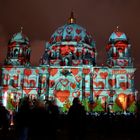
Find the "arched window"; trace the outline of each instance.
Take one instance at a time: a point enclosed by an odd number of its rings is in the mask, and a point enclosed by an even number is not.
[[[66,66],[70,65],[69,64],[69,59],[67,58],[64,59],[65,65]]]
[[[14,86],[14,79],[10,79],[9,84],[10,86]]]
[[[119,57],[123,57],[124,55],[124,48],[120,46],[120,47],[117,48],[119,56]]]
[[[16,47],[16,49],[14,49],[14,57],[17,57],[19,53],[19,51]]]
[[[31,88],[37,87],[36,86],[36,81],[34,80],[30,80],[30,82],[29,83]]]

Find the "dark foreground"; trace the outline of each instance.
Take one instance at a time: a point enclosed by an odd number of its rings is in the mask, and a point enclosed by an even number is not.
[[[39,126],[35,124],[34,126],[36,130],[37,131],[32,131],[33,128],[28,128],[28,140],[55,140],[71,140],[69,139],[75,140],[73,139],[80,140],[84,139],[87,140],[139,140],[140,138],[140,134],[139,130],[140,126],[140,120],[138,116],[132,115],[126,116],[122,115],[116,116],[110,114],[110,115],[91,116],[88,115],[85,120],[84,127],[84,128],[77,127],[73,128],[70,128],[72,122],[68,120],[66,115],[60,115],[59,118],[56,123],[57,127],[52,128],[50,123],[44,125],[43,123],[39,125]],[[27,140],[25,137],[20,137],[19,134],[19,129],[21,130],[22,128],[18,128],[17,126],[12,126],[8,131],[4,137],[1,129],[0,132],[0,140],[19,140],[17,139],[23,140]],[[22,131],[20,132],[24,132],[25,136],[26,131]],[[75,126],[77,125],[75,122]],[[52,124],[52,125],[56,126],[53,124]],[[51,131],[49,129],[50,127]],[[39,127],[41,128],[36,128]]]

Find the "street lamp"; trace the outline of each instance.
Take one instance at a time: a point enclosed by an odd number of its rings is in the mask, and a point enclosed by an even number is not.
[[[7,104],[7,92],[8,91],[4,92],[3,101],[3,106],[5,106],[6,108]]]

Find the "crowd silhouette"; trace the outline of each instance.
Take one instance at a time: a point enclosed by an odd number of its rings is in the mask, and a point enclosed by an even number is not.
[[[0,106],[0,140],[30,140],[57,140],[61,139],[70,140],[75,140],[98,139],[136,139],[139,135],[138,127],[140,126],[140,120],[139,113],[135,114],[130,113],[129,115],[119,115],[107,112],[108,113],[102,113],[93,115],[87,114],[84,107],[80,102],[79,98],[74,98],[73,103],[69,109],[67,114],[61,114],[58,107],[55,102],[55,100],[50,101],[46,100],[42,102],[36,99],[31,99],[28,97],[23,98],[25,99],[20,100],[18,111],[9,112],[1,103]]]

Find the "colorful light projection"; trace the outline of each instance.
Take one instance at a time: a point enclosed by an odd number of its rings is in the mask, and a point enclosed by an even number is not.
[[[96,57],[97,53],[96,49],[95,42],[92,37],[87,31],[87,30],[75,23],[75,20],[69,20],[68,23],[58,28],[52,35],[50,39],[46,44],[44,53],[41,59],[41,63],[39,67],[34,67],[30,66],[30,46],[28,38],[21,32],[14,35],[10,41],[8,48],[8,52],[5,64],[2,69],[2,94],[7,93],[7,97],[9,97],[11,102],[11,94],[13,94],[12,102],[11,103],[13,107],[16,106],[17,99],[27,96],[38,98],[44,100],[45,98],[49,100],[56,100],[57,104],[63,112],[67,111],[72,103],[73,98],[79,97],[82,103],[85,107],[87,111],[99,112],[100,111],[106,112],[108,109],[111,112],[123,111],[134,112],[135,110],[136,96],[136,91],[134,87],[134,76],[135,68],[133,68],[133,64],[131,56],[131,45],[125,33],[119,31],[118,29],[111,34],[109,41],[106,47],[107,57],[107,66],[96,66]],[[4,96],[2,98],[4,101]]]

